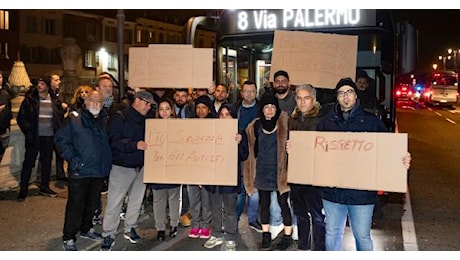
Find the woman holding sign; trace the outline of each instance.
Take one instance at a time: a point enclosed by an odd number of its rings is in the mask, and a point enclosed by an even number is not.
[[[153,184],[151,185],[153,197],[153,208],[155,224],[155,227],[157,231],[157,240],[161,241],[165,240],[165,232],[166,226],[165,222],[169,206],[169,215],[170,227],[169,236],[173,238],[177,235],[177,229],[179,222],[179,207],[180,203],[179,201],[181,189],[179,184]],[[170,99],[164,97],[159,100],[156,112],[155,118],[160,118],[164,119],[175,118],[176,116],[173,103]]]
[[[262,237],[262,250],[269,250],[271,247],[270,218],[270,213],[271,191],[277,191],[278,201],[281,208],[281,214],[283,219],[284,229],[284,236],[281,242],[274,248],[280,250],[285,250],[293,243],[292,234],[292,217],[289,205],[289,198],[290,190],[287,184],[287,165],[286,144],[288,133],[288,121],[289,117],[286,112],[281,110],[278,103],[278,98],[271,92],[266,92],[262,97],[259,103],[260,117],[253,120],[248,126],[246,130],[248,139],[249,153],[248,159],[244,163],[243,174],[246,191],[250,195],[257,189],[259,193],[259,206],[260,218],[263,232]]]

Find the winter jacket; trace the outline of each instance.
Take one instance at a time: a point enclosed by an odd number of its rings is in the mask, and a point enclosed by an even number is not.
[[[145,123],[146,117],[142,115],[131,106],[128,107],[118,111],[111,116],[109,120],[109,129],[108,127],[109,140],[112,150],[112,163],[119,166],[130,168],[142,168],[144,165],[144,150],[137,150],[137,141],[144,141],[145,135]]]
[[[69,165],[68,169],[69,177],[77,179],[86,178],[103,178],[108,176],[110,172],[112,164],[112,154],[109,142],[108,143],[107,127],[108,121],[105,109],[101,111],[99,117],[95,118],[88,110],[80,108],[70,113],[65,126],[56,132],[54,139],[59,154],[67,161]]]
[[[21,130],[25,136],[25,146],[38,147],[38,131],[40,99],[36,88],[26,93],[25,99],[22,101],[17,117],[17,123]],[[61,128],[64,122],[64,116],[65,112],[60,101],[57,100],[55,96],[50,94],[51,98],[53,115],[52,122],[54,132]]]
[[[278,167],[277,176],[277,186],[280,193],[280,195],[291,190],[287,184],[287,164],[286,143],[288,136],[288,114],[284,111],[282,111],[277,122],[277,148],[278,160],[277,169]],[[255,191],[256,161],[257,161],[257,128],[262,126],[258,122],[260,118],[255,118],[248,126],[246,130],[248,141],[249,152],[248,159],[244,163],[243,169],[244,183],[246,191],[249,196]]]
[[[388,130],[380,119],[373,114],[365,111],[361,108],[358,102],[350,112],[347,120],[344,119],[343,114],[338,103],[335,106],[332,113],[319,122],[317,127],[317,131],[357,132],[387,132]],[[323,188],[321,195],[323,199],[333,202],[348,205],[362,205],[375,204],[377,201],[377,191],[372,191],[329,187],[327,188]]]

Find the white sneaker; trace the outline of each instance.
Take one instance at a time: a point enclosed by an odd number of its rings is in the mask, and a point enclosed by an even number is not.
[[[225,251],[236,251],[236,245],[235,241],[227,241],[225,245]]]
[[[298,227],[297,225],[293,225],[292,228],[293,228],[292,233],[292,239],[296,241],[298,241]]]
[[[209,249],[222,244],[224,241],[223,237],[219,237],[219,238],[212,236],[205,242],[204,247],[209,248]]]
[[[271,234],[271,239],[274,240],[278,237],[279,233],[280,233],[284,230],[284,226],[285,225],[281,224],[277,226],[272,226],[271,224],[269,230]]]

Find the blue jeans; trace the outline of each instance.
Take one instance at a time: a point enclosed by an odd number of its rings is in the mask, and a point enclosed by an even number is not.
[[[246,200],[247,198],[247,207],[248,223],[253,223],[257,221],[258,219],[259,197],[257,189],[251,196],[247,196],[247,194],[244,188],[244,186],[241,181],[241,192],[238,194],[237,199],[237,220],[239,221],[241,215],[243,211]]]
[[[277,191],[272,191],[270,195],[271,196],[270,211],[270,225],[273,226],[278,226],[283,224],[283,221],[281,213],[281,208],[279,205],[277,195]]]
[[[350,226],[355,240],[357,251],[373,251],[373,242],[370,234],[374,204],[368,205],[346,205],[332,202],[322,199],[325,212],[326,231],[325,246],[327,251],[340,251],[342,248],[344,232],[348,215]]]

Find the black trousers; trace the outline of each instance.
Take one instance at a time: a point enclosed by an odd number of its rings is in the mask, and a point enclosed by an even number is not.
[[[271,195],[271,191],[258,190],[259,196],[259,211],[261,224],[270,224],[270,209]],[[292,217],[290,208],[289,203],[289,198],[290,192],[286,192],[281,195],[277,190],[277,196],[279,205],[281,209],[281,213],[283,221],[284,226],[292,226]]]
[[[294,213],[297,217],[298,233],[298,248],[302,250],[307,250],[311,249],[317,251],[325,251],[325,216],[322,211],[323,207],[322,200],[320,196],[320,189],[321,188],[309,185],[305,185],[291,184],[291,196],[293,203]],[[313,248],[312,246],[312,236],[313,238]]]
[[[21,177],[20,186],[21,190],[28,190],[32,170],[35,166],[35,162],[39,153],[40,155],[39,160],[40,164],[41,176],[41,188],[49,187],[51,171],[52,157],[54,146],[53,136],[40,136],[39,139],[38,148],[34,145],[30,145],[26,143],[25,148],[25,155],[21,172]]]
[[[76,242],[76,235],[78,232],[85,233],[89,231],[93,227],[92,220],[95,211],[101,198],[101,193],[104,182],[104,178],[88,178],[78,179],[70,178],[68,185],[68,198],[66,208],[63,235],[63,240],[74,239]]]

